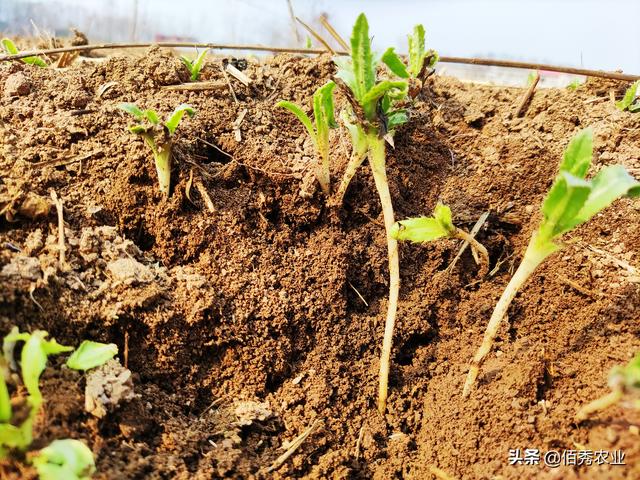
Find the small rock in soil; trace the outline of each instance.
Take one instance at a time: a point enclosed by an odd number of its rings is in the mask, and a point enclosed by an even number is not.
[[[132,400],[136,396],[133,389],[133,384],[131,376],[131,371],[123,367],[117,359],[111,359],[107,363],[88,372],[85,393],[85,407],[86,411],[99,418],[103,418],[107,413],[114,410],[118,406],[120,402]]]
[[[31,90],[31,80],[22,72],[17,72],[8,76],[5,82],[4,89],[4,94],[6,97],[21,96],[28,95]]]

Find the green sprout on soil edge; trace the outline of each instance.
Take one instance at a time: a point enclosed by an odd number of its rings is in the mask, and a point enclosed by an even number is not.
[[[503,292],[494,310],[484,335],[483,341],[472,361],[463,389],[463,397],[467,397],[475,381],[484,358],[490,351],[500,325],[515,295],[541,263],[552,254],[563,248],[563,244],[555,242],[565,233],[586,222],[617,199],[624,196],[635,197],[640,196],[640,184],[621,165],[605,166],[590,180],[584,179],[591,165],[593,150],[593,131],[589,128],[583,130],[573,137],[564,153],[559,172],[542,204],[543,219],[531,238],[520,265]]]
[[[135,134],[142,136],[147,144],[152,150],[158,177],[160,191],[166,197],[170,195],[171,179],[172,138],[181,120],[185,113],[192,117],[195,113],[194,109],[190,106],[186,104],[179,105],[163,124],[160,133],[156,127],[160,126],[159,115],[153,110],[142,110],[133,103],[123,103],[117,106],[122,110],[134,116],[138,121],[143,122],[146,120],[150,125],[138,124],[129,126],[129,131]]]
[[[15,44],[11,39],[7,38],[3,38],[0,42],[5,53],[9,55],[18,55],[20,52]],[[33,65],[44,68],[48,67],[47,63],[41,58],[36,56],[31,56],[20,59],[23,63]]]
[[[191,81],[198,81],[200,74],[204,61],[208,52],[208,49],[204,49],[195,59],[191,60],[185,56],[180,56],[180,58],[183,63],[189,71]]]
[[[631,85],[626,91],[623,99],[615,103],[617,108],[622,111],[628,110],[629,112],[633,112],[640,111],[640,100],[636,101],[638,94],[638,89],[640,86],[640,79]]]
[[[633,408],[640,409],[640,352],[626,366],[616,366],[610,371],[608,383],[611,392],[581,407],[576,414],[575,419],[577,423],[585,420],[593,413],[603,410],[620,402],[627,396],[631,401],[630,404]]]
[[[83,443],[77,440],[71,439],[64,439],[60,440],[55,440],[48,446],[32,456],[31,460],[41,480],[88,480],[96,470],[92,451]]]
[[[16,326],[3,340],[0,368],[0,459],[6,457],[11,449],[26,450],[33,442],[33,424],[44,402],[39,386],[39,379],[45,369],[49,356],[72,351],[73,347],[61,345],[54,339],[47,340],[47,331],[36,330],[32,334],[19,332]],[[93,457],[90,450],[80,442],[73,440],[65,440],[60,443],[55,442],[32,458],[33,462],[42,480],[86,478],[93,472]],[[117,354],[117,347],[113,344],[104,344],[96,342],[84,341],[67,362],[67,367],[78,370],[86,370],[103,364]],[[28,393],[27,404],[30,408],[27,418],[18,427],[12,423],[13,411],[7,381],[12,378],[10,371],[19,369],[14,354],[18,342],[23,342],[20,358],[20,365],[22,381]],[[76,473],[76,477],[69,475],[72,471]]]
[[[282,107],[294,114],[305,127],[313,142],[316,151],[317,159],[315,174],[323,192],[328,197],[330,194],[330,170],[329,147],[329,132],[330,128],[336,128],[337,124],[334,117],[333,90],[336,84],[331,80],[324,85],[316,90],[313,96],[313,109],[314,113],[315,129],[308,115],[297,104],[287,101],[281,101],[276,104],[277,107]]]
[[[352,32],[350,57],[338,57],[334,59],[338,67],[336,78],[338,83],[349,101],[352,111],[347,113],[348,121],[354,147],[360,153],[367,152],[375,183],[381,202],[387,239],[390,281],[388,306],[380,364],[378,404],[378,411],[383,415],[386,408],[390,355],[397,308],[400,282],[398,250],[397,241],[390,234],[395,221],[393,209],[386,172],[386,164],[385,141],[392,141],[394,129],[409,119],[406,110],[395,108],[395,102],[406,99],[408,88],[407,81],[378,80],[376,75],[377,59],[372,52],[368,23],[365,15],[361,14],[357,19]],[[344,176],[352,175],[365,158],[354,155],[350,160]],[[348,181],[343,180],[341,190],[345,191]]]
[[[436,206],[432,217],[423,217],[411,218],[397,222],[393,227],[391,231],[391,236],[397,240],[419,243],[430,242],[442,238],[447,238],[460,239],[469,243],[478,264],[478,252],[482,257],[486,265],[490,264],[487,249],[467,232],[453,225],[451,210],[448,206],[438,203]]]

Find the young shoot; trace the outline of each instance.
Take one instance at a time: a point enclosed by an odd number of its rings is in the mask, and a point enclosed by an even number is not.
[[[448,206],[438,203],[436,206],[432,217],[424,217],[410,218],[396,223],[391,230],[391,236],[397,240],[419,243],[431,242],[441,238],[447,238],[460,239],[468,242],[472,249],[477,263],[479,254],[487,266],[489,263],[489,257],[486,248],[467,232],[453,225],[451,211]]]
[[[625,406],[629,406],[636,409],[640,409],[640,352],[626,366],[616,366],[610,371],[608,383],[610,389],[609,393],[581,407],[576,414],[575,421],[580,422],[585,420],[592,414],[622,402]]]
[[[397,308],[400,278],[397,240],[391,236],[391,230],[395,222],[393,208],[386,173],[386,160],[385,141],[393,142],[394,129],[408,120],[407,111],[397,107],[397,103],[407,98],[408,84],[406,80],[377,79],[377,57],[372,53],[368,22],[365,15],[361,14],[356,21],[351,38],[351,57],[339,57],[334,60],[338,67],[337,78],[350,104],[351,110],[348,123],[354,126],[350,129],[355,152],[367,152],[375,183],[381,202],[387,240],[390,282],[389,298],[384,337],[381,355],[379,381],[378,410],[382,415],[386,408],[388,379],[391,347]],[[363,160],[365,156],[353,155],[349,163],[346,175],[353,174]]]
[[[141,136],[152,150],[158,177],[160,191],[166,197],[170,195],[171,180],[172,138],[179,124],[185,113],[192,117],[195,113],[194,109],[186,104],[179,105],[163,124],[160,124],[159,115],[153,110],[142,110],[133,103],[122,103],[117,107],[134,116],[140,123],[128,127],[130,132]]]
[[[194,82],[198,80],[200,75],[201,70],[205,59],[209,49],[205,49],[195,58],[192,60],[185,56],[180,56],[180,58],[183,63],[187,68],[190,74],[190,80]]]
[[[473,359],[464,385],[463,396],[468,396],[484,359],[491,349],[501,323],[514,297],[539,265],[552,254],[560,250],[564,245],[559,242],[562,235],[586,222],[617,199],[626,196],[635,197],[640,196],[640,185],[621,165],[605,166],[590,180],[584,179],[591,165],[593,146],[592,129],[585,129],[577,134],[570,142],[565,152],[556,177],[542,205],[543,218],[538,228],[532,236],[519,266],[501,296],[492,314],[481,345]]]
[[[315,129],[307,114],[297,104],[287,101],[281,101],[276,104],[277,107],[282,107],[293,113],[304,126],[312,140],[316,151],[317,161],[315,168],[315,175],[319,183],[324,194],[328,197],[330,194],[330,169],[329,146],[329,129],[337,127],[334,116],[333,91],[335,84],[333,81],[329,81],[315,92],[313,96],[313,106]]]
[[[395,52],[394,48],[390,47],[384,53],[381,59],[394,74],[403,79],[407,79],[410,85],[409,94],[410,98],[415,98],[422,89],[423,84],[427,77],[433,72],[432,68],[438,61],[438,54],[433,50],[425,51],[425,28],[420,24],[415,26],[412,34],[408,36],[408,45],[409,49],[408,60],[408,65],[406,65]]]
[[[38,473],[40,480],[89,480],[95,471],[95,464],[92,451],[82,442],[72,439],[64,439],[60,440],[55,440],[48,446],[40,451],[30,459],[32,463]]]
[[[20,52],[15,44],[11,39],[7,38],[3,38],[0,42],[4,51],[8,55],[18,55]],[[40,67],[45,68],[49,65],[41,58],[36,56],[31,56],[20,59],[23,63]]]
[[[616,106],[619,110],[623,111],[628,110],[629,112],[633,112],[640,111],[640,99],[638,99],[638,89],[640,86],[640,79],[631,85],[626,91],[624,96],[622,100],[616,102]]]

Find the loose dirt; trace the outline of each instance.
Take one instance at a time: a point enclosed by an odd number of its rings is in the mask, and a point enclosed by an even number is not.
[[[460,396],[470,358],[478,347],[491,311],[539,220],[539,205],[554,177],[563,148],[578,129],[592,125],[595,133],[595,168],[619,162],[640,177],[640,116],[617,111],[609,93],[622,94],[625,84],[593,82],[576,90],[537,90],[524,118],[514,116],[524,89],[469,84],[438,75],[430,79],[388,155],[388,173],[397,219],[430,213],[438,199],[451,206],[459,226],[470,229],[484,211],[490,215],[477,237],[491,253],[490,274],[482,277],[468,250],[449,274],[445,270],[460,248],[457,241],[401,246],[402,286],[392,359],[388,413],[383,419],[376,412],[377,373],[388,287],[385,238],[379,201],[367,165],[357,173],[341,209],[329,207],[307,174],[314,150],[294,116],[273,106],[281,98],[309,105],[311,93],[334,74],[331,59],[280,55],[261,62],[250,58],[244,71],[253,81],[248,87],[230,78],[235,101],[220,68],[223,58],[209,61],[201,78],[223,86],[209,91],[174,91],[163,87],[188,81],[188,72],[173,53],[152,48],[142,55],[80,60],[63,71],[3,63],[0,71],[0,331],[45,329],[63,344],[76,345],[83,339],[117,343],[121,361],[132,373],[133,392],[99,419],[85,411],[85,378],[54,360],[41,379],[46,405],[37,425],[34,449],[65,436],[85,440],[97,457],[98,479],[321,478],[425,479],[435,466],[457,479],[631,479],[640,477],[640,443],[637,432],[640,414],[614,407],[577,426],[572,419],[578,407],[607,391],[606,378],[610,367],[628,361],[640,348],[640,203],[623,199],[566,238],[568,246],[540,268],[515,299],[470,400]],[[198,112],[177,129],[172,196],[165,201],[158,191],[155,169],[147,147],[125,129],[132,119],[115,107],[126,101],[167,114],[179,103],[190,103]],[[508,465],[508,451],[515,448],[624,450],[626,466],[548,467]],[[343,128],[332,133],[334,186],[348,159],[347,134]],[[57,216],[49,201],[51,189],[64,201],[66,264],[59,265]],[[317,421],[315,428],[293,455],[271,474],[266,471],[295,438]],[[34,478],[34,473],[18,459],[2,463],[2,478]],[[311,187],[312,199],[300,194]]]

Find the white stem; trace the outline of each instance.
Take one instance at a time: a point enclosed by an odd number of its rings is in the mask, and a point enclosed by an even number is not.
[[[593,413],[603,410],[617,403],[622,399],[623,393],[622,389],[615,389],[609,393],[581,407],[576,414],[575,419],[578,422],[585,420]]]
[[[160,147],[159,151],[155,155],[155,164],[158,176],[159,186],[160,190],[165,197],[169,197],[170,192],[171,172],[171,143],[166,143]]]
[[[478,375],[480,367],[485,357],[490,351],[502,321],[505,316],[512,301],[516,294],[540,263],[551,253],[556,250],[554,248],[541,251],[535,234],[531,240],[520,265],[503,292],[494,310],[487,327],[480,347],[473,358],[463,389],[463,397],[468,397],[471,389]]]
[[[385,413],[388,393],[388,379],[390,367],[390,357],[399,295],[400,279],[398,246],[398,242],[390,236],[391,229],[395,222],[393,208],[387,178],[385,164],[385,142],[374,134],[369,136],[369,159],[382,207],[384,219],[388,250],[389,270],[390,280],[388,305],[380,363],[379,382],[378,409],[381,415]]]
[[[348,187],[358,168],[360,167],[367,155],[367,150],[360,151],[354,148],[338,189],[336,200],[336,205],[341,205]]]

